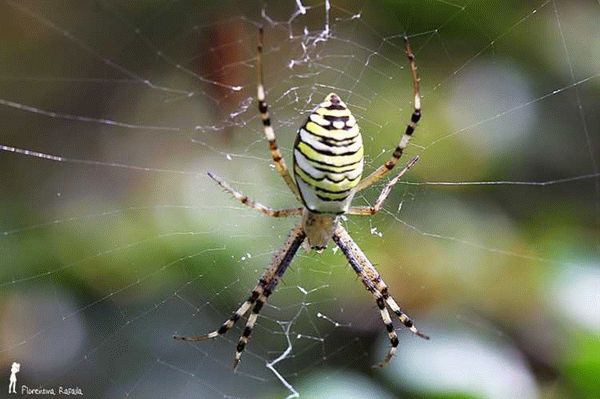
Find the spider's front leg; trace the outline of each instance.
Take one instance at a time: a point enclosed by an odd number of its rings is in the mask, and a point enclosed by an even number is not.
[[[253,290],[249,298],[234,312],[231,317],[222,324],[220,328],[207,334],[198,336],[182,336],[176,335],[172,337],[177,340],[192,341],[201,341],[215,338],[224,334],[232,328],[238,320],[242,317],[252,308],[251,314],[248,317],[245,327],[236,347],[236,353],[234,361],[234,369],[238,366],[242,354],[245,349],[259,314],[267,300],[276,287],[278,283],[290,264],[295,254],[305,238],[305,233],[300,222],[291,231],[286,241],[281,249],[277,252],[268,268],[260,279],[258,283]]]
[[[384,367],[389,363],[395,354],[399,343],[398,337],[395,331],[388,311],[385,304],[396,314],[405,327],[409,328],[411,332],[420,337],[426,339],[430,338],[418,330],[409,316],[402,312],[397,303],[389,294],[387,286],[373,265],[343,227],[339,225],[334,234],[333,239],[343,252],[351,266],[357,274],[369,292],[374,296],[390,339],[391,347],[384,359],[377,367]]]

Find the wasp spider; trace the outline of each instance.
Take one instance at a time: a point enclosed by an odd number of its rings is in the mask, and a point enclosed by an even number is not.
[[[402,324],[419,337],[429,339],[426,335],[418,331],[410,317],[403,312],[389,292],[387,286],[376,269],[340,223],[340,215],[374,215],[379,211],[394,185],[417,162],[418,157],[413,158],[384,188],[372,207],[350,207],[352,199],[356,193],[369,187],[388,174],[398,162],[407,146],[421,116],[421,106],[417,68],[409,42],[405,37],[405,46],[412,77],[414,97],[414,110],[403,136],[389,160],[361,181],[363,169],[363,143],[356,120],[341,98],[333,93],[327,95],[324,100],[309,116],[305,124],[299,129],[294,146],[293,169],[295,180],[290,174],[277,144],[275,134],[271,124],[264,90],[262,67],[263,31],[259,29],[257,62],[258,82],[257,91],[258,107],[271,154],[277,170],[295,196],[304,206],[299,208],[275,210],[254,201],[211,173],[208,174],[217,184],[243,204],[272,217],[300,216],[301,220],[291,231],[284,245],[275,255],[272,262],[261,278],[246,301],[217,330],[201,336],[173,336],[177,340],[198,341],[215,338],[229,331],[240,318],[249,313],[245,327],[237,345],[234,364],[235,369],[248,342],[259,313],[288,267],[301,244],[306,240],[310,249],[323,250],[331,239],[338,245],[366,288],[374,297],[392,346],[378,368],[387,365],[395,354],[399,342],[388,308],[397,316]]]

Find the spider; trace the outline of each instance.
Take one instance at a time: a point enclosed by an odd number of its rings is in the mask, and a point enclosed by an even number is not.
[[[262,58],[263,48],[263,28],[258,33],[257,60],[257,90],[258,108],[273,161],[280,176],[303,206],[298,208],[275,210],[257,202],[233,188],[226,182],[212,173],[207,173],[221,188],[243,204],[271,217],[301,216],[301,220],[293,227],[282,248],[278,251],[246,301],[216,330],[205,335],[195,336],[174,336],[176,340],[199,341],[215,338],[228,332],[240,318],[249,313],[245,327],[237,345],[233,366],[235,370],[247,345],[260,311],[284,274],[300,246],[306,240],[309,248],[322,251],[332,239],[339,247],[366,288],[374,297],[389,338],[391,346],[383,361],[374,367],[385,367],[395,355],[399,341],[388,308],[397,316],[402,324],[419,337],[430,339],[417,329],[409,316],[404,313],[389,292],[387,286],[374,266],[340,223],[340,215],[374,215],[379,211],[394,185],[419,159],[415,156],[397,175],[386,184],[373,206],[367,207],[349,206],[355,194],[371,186],[389,173],[397,164],[407,146],[421,116],[421,105],[418,74],[414,55],[405,36],[405,50],[411,69],[414,99],[414,109],[404,134],[389,160],[361,181],[363,169],[363,145],[356,119],[338,95],[331,93],[310,114],[306,122],[299,130],[294,144],[293,161],[294,179],[291,175],[276,141],[275,133],[271,125],[263,82]]]

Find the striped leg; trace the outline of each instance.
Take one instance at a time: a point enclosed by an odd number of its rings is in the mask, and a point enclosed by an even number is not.
[[[275,256],[270,266],[265,272],[252,292],[249,298],[235,311],[230,318],[223,323],[220,328],[207,334],[198,336],[183,336],[175,335],[173,338],[177,340],[192,341],[201,341],[215,338],[224,334],[232,328],[236,322],[252,308],[252,312],[248,318],[242,337],[238,343],[236,356],[234,366],[237,366],[250,335],[259,313],[268,297],[287,268],[301,244],[305,240],[305,235],[301,222],[293,228],[283,246]]]
[[[402,312],[395,300],[388,294],[387,285],[383,291],[382,289],[382,294],[386,302],[390,308],[398,317],[403,324],[407,328],[416,335],[422,338],[429,340],[430,338],[429,336],[421,332],[414,326],[414,322],[412,320],[409,316]],[[381,280],[382,285],[386,284]]]
[[[277,170],[284,180],[289,188],[299,201],[300,199],[298,189],[294,181],[289,172],[282,154],[278,147],[274,131],[271,124],[263,81],[262,55],[263,51],[263,30],[261,26],[258,35],[257,58],[257,91],[258,107],[264,130],[265,135],[268,141],[270,151]]]
[[[383,361],[373,367],[385,367],[391,360],[394,356],[396,352],[399,340],[388,311],[382,294],[373,283],[367,272],[361,264],[361,260],[356,255],[352,249],[353,242],[347,233],[344,234],[338,229],[334,235],[333,239],[345,255],[351,266],[360,278],[366,288],[374,297],[380,312],[381,317],[387,331],[391,346]]]
[[[360,182],[356,187],[357,192],[362,190],[370,186],[379,180],[395,167],[401,157],[411,138],[421,117],[421,101],[419,84],[420,80],[417,73],[417,69],[414,56],[407,37],[405,37],[406,54],[409,60],[413,84],[414,102],[414,110],[411,116],[411,120],[408,124],[405,131],[390,160],[376,170]]]
[[[299,230],[293,230],[282,250],[276,255],[273,263],[279,265],[273,274],[268,284],[265,286],[264,291],[257,301],[248,319],[242,335],[239,340],[236,348],[236,352],[234,360],[234,369],[236,369],[241,359],[242,354],[245,349],[251,335],[259,313],[269,297],[275,289],[280,280],[290,264],[296,252],[304,240],[305,234],[299,224]]]
[[[382,362],[375,367],[382,367],[386,366],[395,354],[399,342],[387,309],[385,306],[386,303],[400,319],[401,322],[414,333],[423,338],[428,339],[430,338],[418,331],[411,319],[401,311],[394,299],[389,295],[387,286],[369,260],[343,227],[339,226],[334,234],[333,239],[340,248],[348,260],[351,266],[361,279],[366,288],[375,298],[387,331],[391,343],[391,347],[388,353]]]
[[[267,297],[265,295],[261,295],[257,302],[254,306],[250,315],[247,321],[241,337],[239,338],[238,343],[236,347],[236,352],[233,365],[234,371],[238,367],[242,354],[246,347],[252,332],[260,311],[266,302]]]
[[[302,208],[298,208],[275,210],[255,201],[233,188],[224,180],[208,171],[208,176],[216,182],[223,189],[244,205],[254,209],[268,216],[277,217],[302,216]]]
[[[248,312],[248,311],[261,295],[264,290],[264,286],[265,282],[263,278],[261,278],[248,299],[234,312],[230,318],[221,325],[219,329],[204,335],[196,336],[184,336],[174,335],[173,338],[177,340],[190,341],[201,341],[214,338],[224,334],[231,329],[238,320]]]
[[[339,226],[336,231],[334,238],[338,237],[342,240],[352,253],[354,258],[358,259],[361,267],[370,280],[381,294],[383,298],[392,311],[398,316],[403,325],[416,335],[425,339],[429,339],[429,337],[418,330],[414,325],[414,323],[410,317],[401,311],[396,301],[389,295],[388,288],[378,272],[360,248],[352,239],[348,233],[343,227]]]
[[[359,215],[363,216],[368,215],[373,215],[377,213],[382,209],[383,205],[389,194],[394,186],[405,173],[420,159],[416,156],[402,169],[398,175],[389,182],[386,185],[380,194],[374,205],[370,207],[353,207],[349,208],[347,214],[354,215]]]

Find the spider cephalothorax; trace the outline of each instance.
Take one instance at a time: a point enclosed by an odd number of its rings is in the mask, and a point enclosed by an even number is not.
[[[339,217],[335,215],[331,215],[312,212],[308,210],[304,210],[302,217],[302,227],[306,235],[306,239],[308,243],[308,247],[319,251],[326,248],[334,233],[339,223]]]
[[[258,106],[265,133],[276,169],[303,207],[279,210],[275,210],[256,202],[234,189],[224,181],[210,173],[210,177],[225,190],[242,203],[272,217],[302,216],[300,220],[289,234],[283,246],[275,255],[271,263],[248,298],[219,329],[202,336],[174,336],[178,340],[197,341],[214,338],[227,332],[240,318],[249,313],[246,325],[236,347],[234,367],[238,365],[258,317],[259,313],[287,269],[300,246],[306,240],[310,249],[323,250],[331,239],[341,250],[365,287],[374,297],[387,331],[391,346],[385,358],[378,366],[385,366],[393,357],[399,342],[388,308],[397,316],[402,324],[415,334],[423,338],[429,338],[417,330],[412,321],[399,307],[376,269],[339,222],[339,215],[373,215],[379,211],[394,185],[417,161],[417,157],[413,158],[384,188],[373,206],[367,207],[351,207],[351,201],[355,194],[383,178],[397,164],[410,140],[421,115],[419,83],[414,57],[407,39],[405,39],[407,56],[410,64],[414,95],[414,111],[403,135],[389,160],[361,181],[363,166],[363,145],[357,122],[343,101],[334,93],[328,94],[309,116],[306,123],[299,129],[294,146],[294,180],[290,174],[276,141],[275,134],[270,121],[263,83],[262,68],[263,33],[260,28],[257,61],[258,83],[257,92]]]

